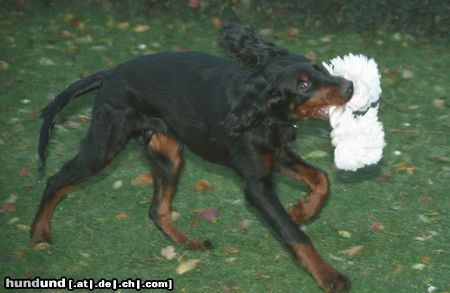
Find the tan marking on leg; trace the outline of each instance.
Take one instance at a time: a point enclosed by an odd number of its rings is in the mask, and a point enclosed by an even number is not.
[[[311,218],[318,213],[329,194],[329,184],[328,179],[325,173],[317,169],[311,168],[297,163],[292,169],[283,168],[281,171],[285,174],[297,180],[303,181],[308,185],[310,189],[308,194],[300,199],[298,203],[293,205],[288,208],[288,212],[294,222],[298,224]]]
[[[187,245],[189,249],[210,248],[210,242],[200,241],[191,239],[174,225],[171,219],[171,204],[182,165],[181,146],[179,142],[169,136],[155,133],[149,143],[149,147],[152,152],[156,152],[165,157],[171,162],[172,172],[166,187],[163,183],[161,178],[154,183],[157,184],[157,191],[155,195],[158,199],[158,203],[157,218],[158,224],[162,231],[176,243],[180,245]]]
[[[40,213],[36,220],[34,221],[31,233],[31,242],[34,243],[42,241],[49,243],[51,243],[51,221],[53,210],[62,197],[71,192],[77,189],[77,186],[72,185],[68,185],[59,190],[53,198],[45,207]]]
[[[325,261],[315,249],[312,244],[295,244],[290,247],[296,258],[299,263],[306,268],[316,281],[321,288],[328,292],[346,292],[350,289],[351,285],[350,281],[346,277],[341,274],[335,269],[327,262]]]

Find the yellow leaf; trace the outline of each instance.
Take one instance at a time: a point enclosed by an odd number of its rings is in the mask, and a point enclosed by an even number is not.
[[[33,246],[35,250],[40,251],[48,249],[50,246],[50,244],[45,242],[40,242],[38,243]]]
[[[432,259],[428,257],[423,257],[421,260],[422,263],[426,264],[430,264],[432,263]]]
[[[17,229],[21,230],[22,231],[26,231],[30,229],[29,226],[22,224],[16,224]]]
[[[16,259],[19,260],[23,259],[26,255],[26,250],[22,248],[21,250],[20,248],[20,250],[16,252]]]
[[[341,251],[340,253],[345,255],[346,256],[352,257],[362,253],[364,247],[362,246],[355,246],[348,249]]]
[[[194,189],[199,192],[207,192],[212,191],[213,187],[213,185],[206,179],[202,179],[198,181],[197,181],[195,185],[194,184]]]
[[[341,237],[346,238],[351,238],[351,233],[347,231],[343,230],[339,230],[338,233]]]
[[[416,169],[416,167],[407,162],[402,162],[395,165],[394,166],[396,170],[400,172],[401,171],[405,171],[409,174],[411,175]]]
[[[137,25],[134,29],[135,32],[138,33],[142,33],[147,31],[151,28],[147,25]]]
[[[179,264],[176,270],[177,274],[181,274],[180,275],[190,271],[196,268],[200,265],[200,260],[198,259],[192,259],[194,260],[190,260],[182,262]]]

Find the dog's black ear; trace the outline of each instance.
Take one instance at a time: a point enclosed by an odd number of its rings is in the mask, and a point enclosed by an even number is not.
[[[251,26],[233,22],[224,25],[221,29],[219,43],[222,48],[244,66],[255,68],[260,68],[267,64],[269,60],[275,57],[288,54],[287,51],[276,46],[272,43],[265,40],[259,35],[254,30]]]
[[[236,98],[231,107],[230,113],[227,115],[222,123],[228,135],[233,136],[240,136],[242,133],[256,125],[271,115],[271,111],[274,105],[278,104],[285,99],[284,95],[277,90],[276,83],[275,81],[268,82],[258,77],[257,79],[247,83],[240,96]]]

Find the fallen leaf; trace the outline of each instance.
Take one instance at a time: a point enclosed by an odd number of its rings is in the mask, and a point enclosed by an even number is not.
[[[141,173],[135,178],[131,180],[133,181],[130,183],[134,186],[141,185],[149,185],[153,183],[153,178],[151,174],[147,173]]]
[[[43,57],[39,59],[39,64],[40,64],[44,66],[55,66],[56,64],[52,59],[45,57]]]
[[[150,27],[149,25],[138,25],[134,28],[134,32],[138,33],[142,33],[147,31],[151,28]]]
[[[424,223],[429,224],[431,223],[431,220],[428,216],[424,215],[419,215],[419,217],[420,221]]]
[[[270,28],[261,28],[263,29],[259,30],[259,34],[266,37],[271,36],[273,34],[273,30]]]
[[[319,151],[313,151],[306,155],[305,158],[311,159],[322,158],[327,156],[328,154],[328,153],[323,151],[317,150]]]
[[[118,180],[114,182],[113,187],[114,189],[118,189],[122,187],[123,186],[123,182],[122,180]]]
[[[26,250],[22,248],[23,249],[18,250],[16,253],[16,259],[19,260],[23,259],[26,255]]]
[[[421,270],[421,271],[425,269],[426,265],[421,263],[416,263],[418,264],[415,264],[411,267],[412,269]]]
[[[384,225],[380,222],[378,221],[374,221],[370,227],[368,228],[368,232],[373,232],[377,231],[382,230],[384,229]]]
[[[200,265],[201,261],[198,259],[193,259],[191,260],[180,262],[176,270],[176,273],[181,275],[192,270],[196,268]]]
[[[416,167],[407,162],[402,162],[395,165],[394,166],[396,170],[400,172],[401,171],[405,171],[409,174],[411,175],[416,169]]]
[[[271,279],[273,278],[271,276],[260,273],[256,273],[255,278],[255,280]]]
[[[415,240],[419,241],[423,241],[421,242],[426,241],[432,239],[432,236],[430,235],[423,235],[425,236],[421,236],[415,237]]]
[[[292,27],[288,29],[288,35],[289,37],[293,37],[295,38],[299,37],[300,33],[299,29],[296,28],[292,28]]]
[[[355,246],[345,250],[340,251],[340,253],[346,256],[351,257],[355,256],[362,253],[364,247],[360,245],[359,246]]]
[[[114,217],[118,220],[125,220],[129,218],[129,215],[125,213],[120,213],[118,214]]]
[[[212,24],[213,22],[214,27],[219,28],[221,27],[221,19],[218,17],[214,17],[212,20]]]
[[[428,265],[432,263],[432,259],[428,257],[423,257],[421,260],[421,262]]]
[[[431,196],[427,195],[424,196],[423,195],[420,199],[420,202],[423,204],[428,204],[432,202],[433,198]]]
[[[373,268],[368,267],[364,269],[361,273],[362,276],[368,276],[374,271],[376,270]]]
[[[212,207],[211,208],[207,208],[203,210],[202,211],[200,214],[201,218],[207,221],[211,222],[215,222],[217,220],[217,216],[218,218],[220,212],[219,212],[218,208]]]
[[[116,26],[120,29],[124,29],[122,30],[128,29],[130,25],[129,24],[128,22],[122,22],[120,23]]]
[[[198,192],[209,192],[213,190],[213,185],[206,179],[200,179],[202,180],[198,180],[194,186],[194,190]]]
[[[238,254],[240,251],[241,250],[237,247],[231,246],[225,246],[224,249],[225,252],[229,254]]]
[[[246,219],[244,219],[241,223],[239,227],[240,230],[244,230],[248,228],[252,223],[252,220]]]
[[[181,216],[181,214],[175,211],[171,211],[171,221],[174,222],[178,220]]]
[[[0,70],[4,70],[3,71],[8,69],[9,68],[9,64],[5,61],[4,60],[0,60]]]
[[[24,224],[19,224],[21,223],[17,224],[16,223],[16,228],[22,231],[26,231],[30,229],[30,227]]]
[[[166,247],[161,249],[161,256],[168,260],[172,260],[175,259],[177,254],[173,246],[168,246]]]
[[[50,246],[50,244],[45,242],[40,242],[36,244],[33,247],[35,250],[40,251],[48,249]]]
[[[30,174],[29,169],[26,167],[21,167],[19,171],[19,174],[22,176],[29,176]]]
[[[349,238],[347,239],[351,238],[351,233],[347,231],[343,230],[338,230],[340,231],[337,231],[340,236],[344,238]]]
[[[189,0],[189,5],[188,3],[189,7],[190,7],[194,9],[196,9],[200,8],[201,2],[201,0]]]
[[[406,80],[412,79],[414,76],[414,72],[410,70],[406,69],[404,69],[401,74],[402,78]]]
[[[16,207],[15,204],[11,203],[6,203],[1,206],[0,207],[0,213],[7,212],[12,212],[16,211]]]
[[[442,98],[438,98],[433,101],[433,106],[437,108],[441,108],[441,109],[445,108],[445,99],[441,97]]]

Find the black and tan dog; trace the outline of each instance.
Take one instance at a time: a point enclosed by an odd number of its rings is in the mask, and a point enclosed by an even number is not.
[[[331,75],[320,66],[301,56],[293,55],[258,36],[249,26],[230,24],[222,27],[220,45],[241,64],[199,52],[170,52],[141,57],[120,65],[115,69],[98,72],[73,84],[56,97],[43,112],[44,121],[40,132],[39,153],[43,166],[51,130],[57,113],[73,99],[92,90],[99,89],[94,105],[91,125],[77,155],[49,179],[31,229],[32,242],[50,242],[50,225],[53,208],[67,192],[67,188],[95,174],[108,165],[124,147],[130,138],[143,136],[152,162],[154,181],[154,195],[149,215],[156,225],[175,243],[193,248],[212,248],[211,242],[191,239],[179,230],[170,220],[171,204],[183,163],[183,145],[204,159],[232,168],[245,184],[246,199],[276,232],[301,265],[305,267],[323,289],[332,292],[347,291],[351,287],[348,279],[338,272],[316,252],[310,239],[298,228],[298,224],[313,217],[318,212],[329,194],[329,185],[326,173],[306,163],[290,148],[296,136],[295,122],[319,116],[326,107],[345,104],[352,96],[353,86],[350,81]],[[273,175],[276,170],[305,183],[310,187],[309,193],[286,211],[280,203],[274,188]]]

